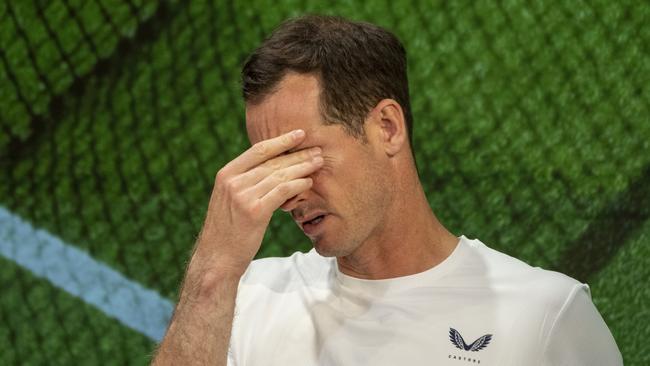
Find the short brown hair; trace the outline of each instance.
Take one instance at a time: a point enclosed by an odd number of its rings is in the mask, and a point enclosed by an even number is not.
[[[395,35],[380,27],[369,23],[351,21],[337,16],[308,15],[285,21],[247,58],[242,70],[242,82],[243,96],[246,103],[257,104],[274,91],[280,81],[288,71],[303,73],[315,73],[319,78],[321,90],[320,110],[325,124],[341,124],[350,135],[366,140],[363,125],[367,115],[378,102],[385,98],[395,99],[403,108],[410,145],[412,147],[412,119],[408,88],[406,50]]]

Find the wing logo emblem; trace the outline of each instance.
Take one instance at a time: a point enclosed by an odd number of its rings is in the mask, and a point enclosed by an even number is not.
[[[459,332],[455,328],[450,328],[449,335],[450,341],[459,349],[467,351],[476,352],[481,350],[485,348],[489,344],[492,339],[492,334],[487,334],[480,337],[476,340],[470,344],[466,344],[463,338]]]

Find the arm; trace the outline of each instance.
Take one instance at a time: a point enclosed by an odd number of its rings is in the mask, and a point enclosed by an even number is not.
[[[225,271],[218,271],[206,276],[198,274],[195,278],[187,277],[180,298],[169,327],[152,364],[157,365],[226,365],[226,360],[230,338],[236,296],[239,277]],[[188,286],[194,287],[191,291]]]
[[[322,162],[313,158],[320,153],[318,149],[303,150],[288,154],[283,153],[298,145],[305,138],[304,133],[290,133],[258,143],[229,163],[217,175],[205,221],[186,272],[178,303],[166,334],[152,362],[153,365],[226,365],[238,285],[241,277],[258,251],[273,212],[289,199],[310,188],[312,183],[311,179],[306,177],[321,167]]]
[[[580,284],[575,286],[553,324],[544,352],[544,365],[551,365],[592,366],[596,365],[619,366],[623,365],[622,357],[614,339],[603,319],[591,300],[589,289],[587,285]]]

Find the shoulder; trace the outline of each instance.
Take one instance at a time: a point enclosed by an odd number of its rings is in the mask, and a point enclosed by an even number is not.
[[[542,302],[558,311],[565,303],[571,297],[580,289],[589,292],[589,286],[563,273],[538,267],[534,267],[519,259],[489,247],[477,239],[468,240],[469,253],[465,262],[466,270],[480,272],[481,276],[486,278],[491,286],[504,290],[523,290],[531,300]]]

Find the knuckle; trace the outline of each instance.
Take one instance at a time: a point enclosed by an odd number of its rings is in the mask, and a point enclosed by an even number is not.
[[[290,185],[287,183],[283,183],[279,185],[278,185],[276,189],[280,195],[286,195],[290,193],[291,189]]]
[[[292,145],[294,141],[292,135],[288,134],[290,135],[284,135],[282,139],[282,142],[284,146],[288,146]]]
[[[255,144],[253,148],[255,153],[259,156],[261,157],[265,157],[267,154],[269,150],[267,143],[263,142],[259,142]]]
[[[218,183],[226,181],[228,176],[227,167],[224,167],[218,171],[217,172],[215,176],[215,181]]]
[[[276,180],[280,182],[284,182],[288,180],[289,177],[287,172],[283,170],[279,170],[274,173]]]
[[[230,192],[237,192],[239,188],[239,183],[237,179],[233,178],[229,179],[227,179],[224,183],[224,185],[227,191]]]
[[[267,166],[265,167],[272,171],[276,171],[280,169],[281,167],[281,165],[277,160],[273,159],[275,160],[271,160],[267,161],[264,165]]]
[[[262,213],[263,209],[263,208],[262,204],[260,200],[255,200],[249,204],[247,210],[250,217],[254,219],[260,217]]]
[[[234,194],[232,200],[232,204],[239,209],[245,212],[249,210],[248,206],[249,204],[246,196],[242,194]]]

